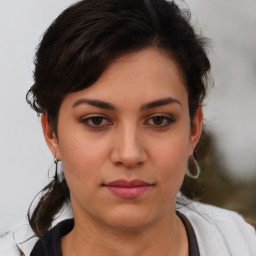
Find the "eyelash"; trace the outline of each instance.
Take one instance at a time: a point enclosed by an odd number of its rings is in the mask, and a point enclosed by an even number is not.
[[[100,116],[94,115],[96,116],[91,116],[81,120],[82,123],[89,127],[93,129],[102,129],[107,127],[105,126],[109,126],[113,124],[113,123],[109,121],[106,117],[99,115]],[[156,115],[149,118],[143,124],[155,126],[153,127],[157,128],[164,128],[168,127],[173,123],[175,122],[174,118],[164,115],[159,115]],[[160,125],[153,124],[150,124],[150,121],[154,122],[154,118],[155,120],[156,118],[161,119],[163,119],[159,121],[163,121],[161,123]],[[99,118],[101,122],[98,125],[92,124],[94,118]],[[102,126],[102,122],[107,122],[107,124],[103,124]],[[164,122],[166,123],[162,124]]]
[[[105,128],[107,126],[112,125],[112,124],[106,117],[99,115],[94,115],[96,116],[91,116],[81,120],[81,122],[85,124],[87,126],[94,129],[98,129]],[[93,119],[97,118],[98,118],[102,120],[103,121],[107,121],[107,124],[101,125],[100,123],[99,125],[91,124],[88,122],[93,122]]]
[[[152,124],[154,127],[159,128],[165,128],[170,126],[172,122],[173,124],[175,121],[175,119],[169,116],[163,115],[159,115],[161,114],[153,116],[148,119],[147,119],[145,123],[148,124],[149,124],[149,123],[152,119],[153,123],[154,121],[153,122],[154,118],[162,119],[163,123],[164,122],[166,123],[164,124],[161,123],[160,125]]]

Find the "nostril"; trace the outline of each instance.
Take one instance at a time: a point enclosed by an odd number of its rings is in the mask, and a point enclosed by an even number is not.
[[[120,166],[124,166],[129,169],[136,167],[139,167],[144,163],[140,161],[141,162],[129,162],[123,161],[119,161],[114,163],[116,164],[114,165]]]

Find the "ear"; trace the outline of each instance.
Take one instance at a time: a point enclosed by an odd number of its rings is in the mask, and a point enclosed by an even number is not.
[[[58,141],[57,137],[52,127],[49,123],[47,114],[42,114],[41,117],[41,123],[45,139],[46,142],[54,157],[60,160],[60,155]]]
[[[203,113],[202,106],[200,105],[197,110],[195,116],[193,120],[193,123],[191,128],[190,137],[191,146],[192,146],[190,154],[191,155],[193,154],[193,150],[194,150],[200,138],[202,130],[203,117]]]

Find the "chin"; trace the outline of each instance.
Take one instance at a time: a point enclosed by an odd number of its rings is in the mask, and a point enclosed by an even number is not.
[[[104,216],[107,217],[106,221],[108,225],[118,229],[129,230],[138,230],[142,228],[144,228],[156,222],[159,217],[154,214],[154,212],[137,207],[133,206],[128,206],[130,207],[122,207],[122,209],[116,209],[111,212],[109,216]]]

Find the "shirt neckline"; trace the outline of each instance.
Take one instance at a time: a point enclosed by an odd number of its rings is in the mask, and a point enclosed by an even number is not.
[[[62,256],[61,249],[61,237],[65,236],[67,234],[73,229],[74,225],[74,220],[73,218],[71,219],[67,219],[59,223],[45,234],[42,238],[39,239],[35,245],[30,255],[31,256]],[[199,249],[195,233],[192,226],[190,222],[185,215],[181,213],[178,211],[176,211],[177,216],[180,218],[185,227],[187,234],[189,245],[189,256],[200,256]]]
[[[189,245],[189,256],[200,256],[199,248],[198,245],[195,233],[193,228],[190,222],[186,216],[178,211],[176,211],[177,216],[180,218],[183,223],[185,227],[188,239]]]

